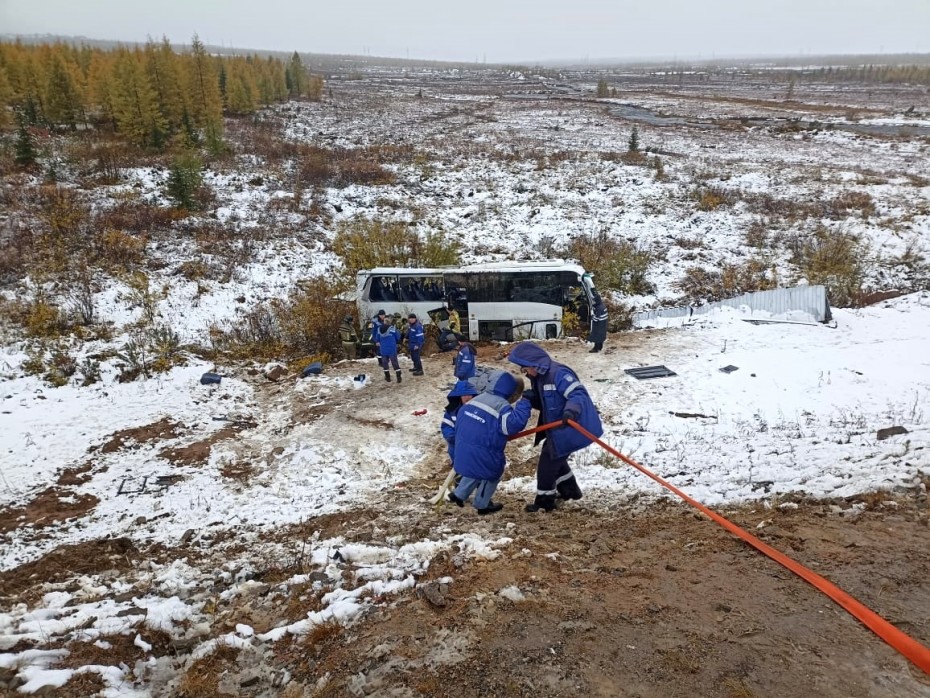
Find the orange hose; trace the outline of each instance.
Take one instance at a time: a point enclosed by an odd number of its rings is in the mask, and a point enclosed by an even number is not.
[[[726,530],[806,581],[835,602],[924,672],[930,675],[930,649],[899,629],[828,580],[757,538],[739,526],[700,503],[673,485],[596,437],[576,422],[569,420],[568,424],[593,442],[625,463],[633,467],[695,508]],[[563,422],[553,422],[515,434],[511,439],[519,438],[561,426]]]

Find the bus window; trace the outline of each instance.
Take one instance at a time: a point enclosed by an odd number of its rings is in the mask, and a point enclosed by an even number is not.
[[[370,301],[396,301],[400,300],[398,296],[397,277],[393,276],[374,276],[372,279],[368,297]]]
[[[507,302],[511,300],[511,291],[514,274],[502,273],[479,273],[470,275],[467,281],[469,302],[489,303],[498,302]]]
[[[552,305],[561,305],[562,299],[562,290],[559,273],[542,272],[512,274],[512,288],[509,299],[515,302],[523,302],[542,303]]]
[[[407,302],[438,301],[443,301],[444,295],[442,277],[437,276],[433,277],[401,277],[399,281],[399,296],[398,300]]]

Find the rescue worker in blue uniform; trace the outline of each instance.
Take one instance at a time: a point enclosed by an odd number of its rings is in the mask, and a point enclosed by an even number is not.
[[[594,299],[594,305],[592,311],[592,320],[591,331],[588,340],[594,345],[589,353],[597,353],[601,351],[607,335],[608,317],[608,311],[600,296],[596,295]]]
[[[425,342],[425,333],[423,325],[419,321],[416,315],[412,313],[408,315],[408,326],[406,332],[408,350],[413,364],[412,374],[416,376],[420,376],[424,375],[420,354]]]
[[[474,376],[476,371],[476,352],[474,347],[468,341],[464,334],[456,334],[455,336],[458,343],[458,352],[454,361],[454,374],[457,379],[462,380],[466,380]]]
[[[524,429],[531,413],[532,407],[529,400],[520,398],[513,406],[507,399],[517,394],[519,383],[511,373],[503,372],[489,389],[473,398],[459,409],[456,421],[453,463],[455,471],[463,477],[455,489],[447,499],[461,508],[475,491],[475,498],[473,504],[479,515],[487,515],[501,510],[503,505],[493,501],[492,497],[502,477],[506,462],[504,451],[509,437]]]
[[[441,433],[447,444],[450,463],[454,463],[455,430],[458,412],[463,405],[468,403],[473,397],[479,394],[478,390],[467,381],[459,381],[447,395],[448,402],[441,423]]]
[[[537,434],[536,443],[544,441],[537,467],[537,492],[534,502],[526,506],[527,512],[550,511],[556,508],[557,499],[582,499],[582,493],[568,462],[569,454],[587,447],[591,441],[567,423],[571,419],[598,438],[604,433],[599,415],[589,394],[572,369],[556,362],[538,345],[528,341],[519,343],[510,353],[508,359],[519,366],[530,379],[532,390],[524,393],[524,397],[540,412],[539,425],[561,420],[564,425]]]
[[[397,352],[401,337],[399,332],[395,326],[386,321],[377,328],[374,336],[374,340],[378,350],[385,380],[390,383],[391,379],[389,366],[393,366],[395,371],[398,383],[402,382],[402,372],[399,367],[398,357]]]

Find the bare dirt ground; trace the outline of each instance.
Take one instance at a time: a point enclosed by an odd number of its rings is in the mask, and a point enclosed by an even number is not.
[[[550,516],[531,516],[519,511],[521,502],[504,499],[507,507],[499,518],[476,523],[474,513],[447,507],[438,520],[428,509],[412,522],[407,508],[403,523],[408,529],[479,528],[486,536],[504,535],[514,539],[502,559],[466,565],[443,553],[419,584],[449,576],[455,580],[433,597],[410,595],[352,628],[279,643],[274,661],[289,669],[296,682],[311,686],[328,673],[330,682],[320,695],[412,695],[695,696],[930,696],[930,680],[824,596],[683,505],[663,501],[606,512],[571,505]],[[922,642],[930,642],[930,591],[928,587],[930,531],[910,504],[874,509],[866,496],[867,509],[860,513],[846,503],[806,502],[787,512],[750,505],[727,512],[732,519],[829,578]],[[391,527],[397,516],[366,509],[327,522],[343,535],[364,537],[373,526]],[[500,591],[516,585],[525,599],[514,601]],[[404,507],[386,502],[386,511],[403,512]]]

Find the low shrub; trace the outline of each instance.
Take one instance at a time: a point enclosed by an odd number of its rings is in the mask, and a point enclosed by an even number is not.
[[[734,190],[711,186],[704,186],[697,189],[692,192],[692,198],[696,203],[698,209],[702,211],[712,211],[724,206],[730,206],[736,203],[740,200],[740,192]]]
[[[273,300],[255,306],[240,319],[226,329],[215,327],[211,328],[211,338],[215,350],[241,358],[254,358],[258,359],[277,358],[288,360],[311,356],[324,360],[342,354],[342,347],[338,332],[339,323],[346,314],[352,314],[354,307],[351,303],[342,299],[347,287],[338,280],[327,277],[316,277],[306,281],[287,298]]]
[[[792,244],[792,261],[810,284],[826,285],[831,303],[840,307],[848,307],[856,304],[856,299],[861,296],[869,258],[871,251],[868,243],[859,236],[840,230],[833,230],[820,226],[812,235],[794,240]]]
[[[708,269],[697,266],[691,267],[685,271],[684,277],[675,283],[674,287],[684,294],[685,301],[691,304],[712,302],[734,297],[746,293],[776,288],[776,280],[770,264],[764,260],[753,258],[740,264],[724,264],[718,269]]]
[[[94,237],[94,253],[95,261],[100,265],[113,269],[126,270],[143,264],[145,257],[146,240],[116,229],[105,229]]]
[[[39,295],[25,306],[22,318],[22,323],[27,335],[36,338],[43,338],[58,337],[68,332],[71,326],[67,314],[60,308],[43,295]]]
[[[329,249],[341,259],[344,267],[344,283],[354,283],[356,273],[360,270],[383,266],[418,267],[433,267],[459,264],[461,251],[460,245],[451,239],[441,230],[431,231],[421,234],[413,227],[403,222],[387,222],[358,217],[338,225]]]
[[[603,290],[612,290],[629,295],[643,295],[651,293],[655,288],[647,279],[647,275],[654,261],[654,256],[651,252],[628,241],[611,237],[605,232],[581,235],[569,242],[564,251],[567,257],[577,259],[586,270],[594,275],[597,285]]]
[[[88,205],[72,190],[52,186],[43,188],[40,194],[41,203],[40,217],[42,224],[35,246],[35,251],[44,272],[55,273],[64,271],[71,267],[75,258],[80,257],[89,247],[89,241],[94,228]]]
[[[97,361],[88,357],[83,360],[78,367],[78,371],[82,377],[81,386],[86,387],[94,384],[100,381],[101,377],[101,369],[99,361]]]
[[[179,335],[166,326],[157,326],[152,328],[135,332],[116,354],[119,372],[118,378],[119,382],[130,382],[140,377],[147,378],[154,374],[169,371],[173,366],[184,365],[186,358],[181,347]]]
[[[327,186],[344,187],[354,184],[374,186],[394,183],[396,176],[383,166],[384,162],[399,159],[413,161],[413,150],[407,151],[397,146],[372,146],[356,149],[329,149],[313,146],[305,146],[300,149],[297,159],[300,184],[304,186]]]
[[[834,197],[828,204],[826,212],[829,217],[837,219],[844,218],[850,215],[858,214],[865,218],[875,214],[876,210],[875,204],[871,195],[866,192],[846,191]]]
[[[183,218],[183,212],[176,209],[138,200],[124,200],[111,207],[98,213],[95,217],[95,223],[98,228],[108,228],[136,233],[149,233],[168,229],[174,222]]]
[[[759,250],[767,248],[770,242],[770,236],[768,227],[764,221],[758,219],[753,221],[744,233],[743,238],[744,244],[748,246]]]
[[[59,341],[48,344],[41,342],[32,344],[26,348],[27,357],[20,366],[27,375],[40,375],[50,386],[59,387],[66,385],[78,369],[77,363],[65,344]]]

